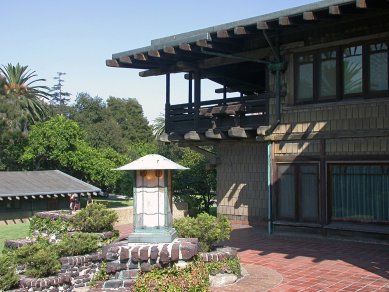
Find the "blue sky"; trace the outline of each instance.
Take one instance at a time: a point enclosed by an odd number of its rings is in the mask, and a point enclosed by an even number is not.
[[[64,90],[70,92],[73,98],[80,92],[87,92],[93,96],[97,95],[105,99],[111,96],[123,98],[136,98],[142,106],[146,117],[151,122],[164,110],[164,77],[154,77],[142,78],[138,76],[138,70],[109,68],[105,66],[105,60],[110,58],[112,54],[149,45],[151,39],[167,36],[260,15],[288,8],[315,2],[311,0],[255,0],[230,1],[222,0],[197,0],[193,1],[159,0],[140,1],[122,0],[65,0],[61,1],[49,0],[19,0],[9,1],[3,0],[0,5],[1,9],[0,25],[1,29],[0,50],[0,64],[4,65],[8,63],[28,65],[30,69],[35,70],[39,77],[47,79],[46,85],[51,87],[55,83],[53,78],[57,72],[66,72],[64,86]],[[187,84],[180,75],[172,77],[172,103],[186,102]],[[204,97],[215,98],[212,84],[205,83],[202,87]]]

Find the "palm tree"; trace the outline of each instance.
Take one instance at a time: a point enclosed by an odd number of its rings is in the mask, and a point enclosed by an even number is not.
[[[7,99],[12,99],[12,102],[19,105],[22,110],[22,115],[34,122],[44,120],[48,114],[48,110],[43,100],[45,99],[49,99],[50,95],[48,92],[49,88],[46,86],[36,85],[37,82],[45,81],[45,79],[33,79],[38,76],[35,71],[28,70],[28,66],[21,66],[19,63],[15,66],[9,64],[0,68],[0,75],[3,75],[3,84],[0,93],[3,92]]]

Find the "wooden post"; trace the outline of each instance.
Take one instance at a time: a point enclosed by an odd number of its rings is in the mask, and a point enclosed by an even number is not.
[[[227,93],[227,88],[224,84],[223,89],[223,105],[226,105]]]
[[[170,132],[169,121],[170,123],[170,74],[166,74],[166,93],[165,112],[165,133],[169,134]]]
[[[189,72],[188,77],[189,82],[188,93],[188,104],[189,102],[191,108],[193,101],[193,83],[192,81],[193,77],[193,73],[191,72]]]
[[[200,73],[197,69],[194,74],[194,129],[195,131],[198,129],[199,123],[199,111],[201,99],[201,78]]]

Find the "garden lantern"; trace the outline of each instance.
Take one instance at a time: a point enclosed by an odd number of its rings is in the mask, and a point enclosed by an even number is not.
[[[172,242],[176,236],[176,232],[172,226],[172,206],[171,171],[188,169],[160,155],[155,154],[151,154],[140,158],[128,164],[116,169],[124,171],[129,170],[134,171],[134,215],[133,219],[134,229],[134,233],[129,236],[129,242],[142,243],[149,243]]]

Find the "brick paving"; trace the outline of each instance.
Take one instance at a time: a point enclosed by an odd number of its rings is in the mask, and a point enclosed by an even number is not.
[[[242,263],[250,275],[235,284],[220,288],[212,288],[213,292],[226,291],[271,291],[275,292],[294,291],[376,291],[389,292],[389,245],[381,244],[367,243],[311,237],[300,235],[280,235],[276,234],[269,236],[264,230],[247,226],[235,226],[227,245],[237,248]],[[121,236],[125,237],[132,232],[131,226],[118,226]]]

